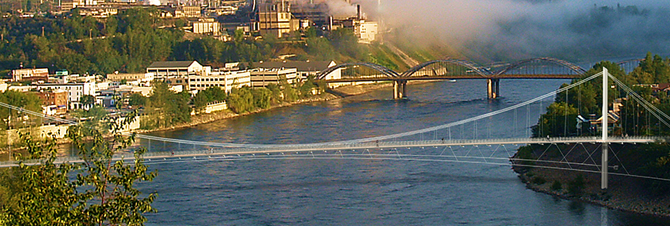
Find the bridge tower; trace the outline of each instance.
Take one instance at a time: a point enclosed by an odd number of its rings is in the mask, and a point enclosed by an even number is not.
[[[608,136],[608,89],[609,87],[608,82],[608,78],[609,74],[607,68],[603,67],[602,78],[602,125],[602,141],[601,172],[601,190],[608,190],[608,142],[607,144]]]
[[[488,99],[497,99],[499,96],[499,83],[500,79],[489,79],[491,78],[487,79],[487,93]]]

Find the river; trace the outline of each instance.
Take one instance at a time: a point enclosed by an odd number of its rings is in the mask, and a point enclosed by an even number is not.
[[[632,214],[584,203],[560,199],[527,189],[509,166],[439,162],[333,159],[271,159],[273,160],[191,161],[151,164],[150,169],[158,170],[159,176],[152,182],[137,185],[144,192],[158,192],[158,197],[153,205],[159,212],[147,214],[149,225],[493,225],[669,225],[670,220]],[[567,81],[545,80],[502,80],[500,86],[502,98],[495,101],[486,100],[485,80],[459,80],[455,83],[439,82],[408,85],[408,100],[391,100],[391,90],[383,89],[355,97],[283,107],[248,116],[223,120],[180,130],[156,132],[150,135],[203,141],[250,143],[306,143],[345,140],[404,132],[456,121],[513,105],[543,94]],[[528,126],[522,126],[521,130],[501,125],[512,122],[524,125],[515,113],[514,117],[509,115],[490,119],[488,126],[480,125],[480,131],[490,137],[511,136],[528,136]],[[540,111],[529,111],[524,113],[532,118],[531,123],[536,123]],[[472,134],[467,126],[464,131],[453,133]],[[433,134],[442,138],[446,134]]]

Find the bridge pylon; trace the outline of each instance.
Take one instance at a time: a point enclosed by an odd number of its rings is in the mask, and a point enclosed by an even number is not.
[[[601,172],[601,190],[608,190],[608,129],[608,91],[609,87],[608,80],[609,73],[607,68],[603,67],[602,78],[602,113],[602,130],[602,141]]]
[[[393,98],[396,99],[401,99],[405,97],[406,90],[407,80],[398,80],[393,82]]]
[[[487,95],[488,99],[497,99],[499,96],[499,83],[500,79],[487,79]]]

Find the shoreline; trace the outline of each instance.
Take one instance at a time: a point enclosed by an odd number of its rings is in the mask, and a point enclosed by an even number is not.
[[[265,109],[258,109],[253,111],[240,114],[234,113],[229,110],[226,110],[213,113],[196,115],[192,117],[191,122],[179,124],[169,127],[141,130],[139,129],[132,132],[139,134],[144,134],[154,132],[176,130],[201,125],[225,119],[247,116],[279,108],[309,103],[329,101],[339,99],[348,98],[346,97],[361,95],[373,91],[389,87],[391,87],[391,83],[378,83],[374,84],[368,84],[338,87],[334,89],[334,92],[339,93],[337,95],[332,93],[327,92],[304,99],[300,99],[292,102],[286,102],[272,105]]]
[[[574,171],[514,166],[512,168],[522,182],[527,188],[536,192],[547,194],[560,199],[582,202],[600,206],[610,209],[640,215],[657,217],[670,219],[670,196],[652,196],[647,193],[642,193],[643,185],[639,183],[640,179],[621,176],[610,175],[609,189],[604,193],[600,188],[600,175],[595,173],[583,173]],[[569,185],[580,174],[584,179],[583,187],[578,195],[569,192]],[[551,188],[556,180],[561,183],[561,189]]]

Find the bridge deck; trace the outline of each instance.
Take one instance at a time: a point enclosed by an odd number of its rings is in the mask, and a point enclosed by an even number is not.
[[[562,144],[585,143],[602,143],[599,137],[569,137],[564,138],[536,138],[514,139],[493,139],[471,140],[440,140],[406,141],[384,141],[363,143],[339,144],[313,144],[291,145],[251,145],[247,148],[227,148],[223,145],[217,149],[211,148],[189,151],[159,152],[150,152],[145,154],[143,158],[149,160],[154,159],[177,158],[190,158],[235,155],[274,154],[292,152],[329,151],[368,149],[390,149],[420,147],[438,147],[461,146],[512,145],[539,144]],[[668,139],[665,137],[613,137],[608,139],[607,143],[648,143]],[[115,155],[113,161],[131,161],[135,159],[131,153],[126,152]],[[61,157],[56,160],[56,164],[68,162],[72,163],[83,162],[77,157]],[[0,168],[18,166],[18,162],[6,162],[0,162]],[[25,165],[31,165],[40,164],[37,161],[26,161]]]
[[[325,82],[330,83],[356,82],[385,81],[401,81],[424,80],[442,80],[465,79],[571,79],[580,78],[582,75],[558,74],[535,74],[531,75],[521,74],[512,74],[508,75],[494,75],[490,76],[470,75],[459,75],[437,76],[423,76],[401,77],[376,77],[354,78],[344,78],[340,79],[324,80]]]

